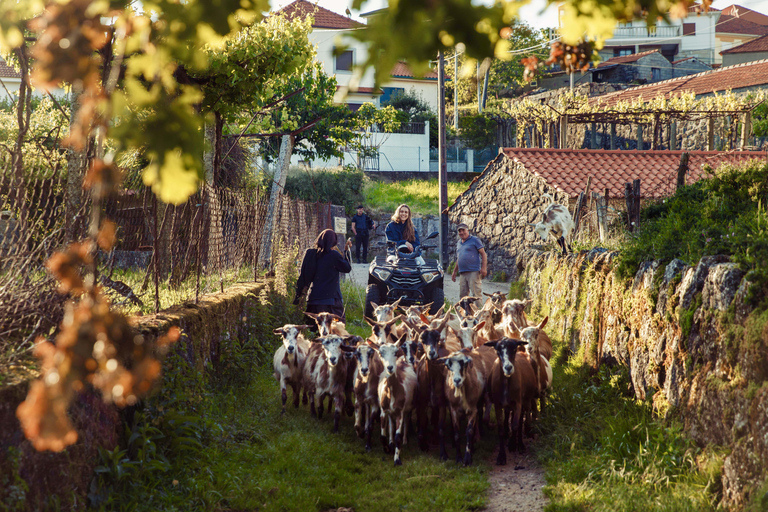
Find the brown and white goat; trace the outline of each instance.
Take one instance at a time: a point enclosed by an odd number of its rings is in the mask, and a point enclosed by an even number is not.
[[[525,347],[531,361],[537,383],[539,402],[539,408],[543,416],[544,413],[547,390],[551,387],[553,374],[548,359],[542,351],[542,345],[549,343],[546,347],[550,356],[552,348],[549,339],[541,328],[546,324],[548,317],[546,317],[538,326],[528,327],[522,330],[521,335],[521,339],[526,342]],[[536,408],[534,407],[532,413],[536,416]]]
[[[520,333],[520,338],[532,344],[534,339],[540,353],[544,357],[548,360],[551,359],[552,353],[552,345],[551,340],[543,329],[546,325],[548,321],[548,315],[538,325],[523,327],[518,326]]]
[[[394,466],[402,465],[400,454],[407,432],[408,418],[413,407],[418,385],[416,373],[412,365],[408,364],[402,357],[400,347],[405,340],[405,335],[395,343],[388,343],[378,346],[369,340],[368,344],[378,351],[383,365],[383,370],[379,379],[378,393],[381,412],[382,441],[386,451],[394,449]]]
[[[366,451],[371,451],[372,447],[371,442],[372,436],[373,422],[379,419],[380,409],[378,390],[380,376],[383,370],[383,364],[378,352],[375,348],[366,343],[361,343],[356,347],[355,354],[357,361],[354,384],[355,404],[355,429],[358,436],[366,441]]]
[[[419,341],[424,351],[424,355],[417,364],[416,370],[419,384],[416,410],[417,410],[418,435],[420,448],[425,451],[429,449],[428,428],[430,420],[438,435],[440,446],[440,460],[447,460],[448,456],[445,447],[445,437],[444,426],[447,403],[445,388],[445,374],[447,370],[444,364],[440,363],[437,359],[450,355],[441,336],[442,326],[438,329],[424,329],[419,334]]]
[[[478,332],[478,336],[488,341],[497,340],[505,336],[500,324],[501,316],[499,311],[493,306],[492,299],[488,299],[482,309],[475,314],[475,318],[478,323],[483,322],[485,326]],[[494,315],[498,315],[498,319],[494,320]]]
[[[478,418],[478,405],[483,399],[487,376],[482,370],[481,355],[474,351],[468,349],[455,352],[446,357],[440,359],[448,369],[446,373],[446,382],[447,400],[450,407],[454,436],[454,444],[457,448],[456,459],[457,464],[462,461],[460,446],[460,438],[461,432],[460,425],[462,416],[467,417],[466,438],[466,446],[464,450],[463,462],[465,466],[471,465],[473,444]]]
[[[517,337],[517,330],[527,327],[529,323],[524,309],[533,301],[529,300],[510,299],[503,302],[500,309],[502,316],[501,323],[507,337]]]
[[[327,336],[333,334],[340,336],[348,336],[349,334],[346,330],[345,325],[341,318],[337,315],[325,312],[317,313],[304,312],[305,315],[315,320],[318,328],[318,332],[319,336]]]
[[[309,397],[311,415],[321,419],[323,414],[323,401],[324,397],[330,397],[334,405],[334,422],[333,433],[338,432],[340,417],[345,401],[349,365],[348,360],[344,355],[345,352],[354,352],[355,348],[351,347],[348,343],[354,343],[362,339],[355,336],[344,337],[332,334],[314,339],[304,366],[304,381]],[[318,409],[314,408],[318,401]]]
[[[369,318],[365,317],[365,321],[372,327],[372,339],[379,345],[390,342],[395,342],[398,338],[395,323],[403,317],[400,315],[386,322],[375,321]]]
[[[496,465],[506,465],[506,452],[507,448],[504,441],[512,429],[509,441],[509,451],[519,450],[522,454],[525,450],[523,442],[523,420],[530,410],[537,395],[535,376],[527,354],[517,351],[525,342],[508,338],[502,338],[502,340],[487,342],[486,346],[496,349],[497,359],[488,378],[488,391],[495,410],[499,440],[499,450]]]
[[[281,391],[282,409],[281,414],[285,414],[287,398],[287,385],[293,389],[293,404],[296,409],[299,405],[299,396],[302,389],[303,375],[303,369],[310,346],[309,342],[302,336],[301,331],[310,327],[309,325],[297,325],[288,324],[274,330],[274,334],[282,336],[282,344],[276,351],[273,359],[274,375],[280,386]],[[306,404],[307,398],[305,390],[304,403]]]
[[[398,307],[402,297],[392,304],[388,304],[378,305],[371,301],[372,308],[373,306],[374,317],[377,322],[385,323],[395,318],[395,312]]]
[[[550,232],[559,238],[556,240],[562,249],[564,255],[568,255],[566,247],[570,249],[565,240],[575,229],[575,224],[566,206],[554,203],[552,196],[544,193],[543,198],[549,198],[550,202],[542,214],[542,220],[537,223],[528,223],[529,226],[533,226],[534,232],[540,236],[546,244]]]

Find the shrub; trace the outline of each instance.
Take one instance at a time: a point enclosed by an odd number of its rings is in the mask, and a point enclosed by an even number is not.
[[[290,170],[286,180],[285,192],[292,197],[314,202],[328,202],[344,206],[347,213],[351,214],[355,211],[355,206],[364,201],[363,190],[364,174],[362,170],[350,166],[342,168],[318,170],[294,168]],[[271,177],[267,179],[271,181]]]
[[[768,287],[768,215],[765,210],[768,199],[768,164],[754,161],[742,167],[723,166],[712,177],[682,188],[664,201],[645,208],[641,213],[641,227],[636,238],[630,239],[620,256],[618,271],[624,277],[630,277],[642,262],[653,259],[666,263],[677,257],[693,265],[703,256],[718,254],[730,255],[746,273],[752,283],[747,300],[756,305],[765,299]]]

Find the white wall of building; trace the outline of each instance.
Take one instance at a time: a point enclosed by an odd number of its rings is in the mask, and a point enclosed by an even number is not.
[[[2,85],[0,85],[0,101],[4,101],[10,98],[14,101],[17,99],[20,86],[21,78],[15,78],[1,77]],[[67,91],[58,87],[51,90],[51,93],[57,98],[61,98],[67,96]],[[33,88],[32,92],[35,97],[47,96],[47,92],[43,89],[37,88]]]

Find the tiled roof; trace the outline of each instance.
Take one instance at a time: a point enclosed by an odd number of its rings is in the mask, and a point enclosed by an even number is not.
[[[753,52],[768,52],[768,35],[765,35],[742,44],[720,52],[720,54],[750,53]]]
[[[416,78],[414,74],[410,69],[405,62],[399,61],[394,67],[391,72],[391,77],[402,78]],[[425,74],[421,79],[438,80],[438,75],[436,71],[432,70]]]
[[[656,49],[629,55],[614,57],[606,60],[598,64],[597,68],[599,68],[611,65],[620,64],[632,63],[644,57],[654,53],[659,53],[659,49]]]
[[[646,197],[666,197],[674,191],[680,158],[682,151],[589,150],[523,148],[502,148],[503,155],[523,165],[527,171],[543,178],[550,185],[574,198],[586,187],[587,179],[591,177],[591,190],[602,192],[607,187],[611,197],[624,197],[625,183],[641,179],[641,196]],[[686,183],[690,184],[704,177],[703,166],[708,165],[715,169],[724,163],[744,163],[750,160],[768,158],[768,152],[747,152],[689,151],[689,171],[686,176]]]
[[[4,59],[0,58],[0,78],[21,78],[21,74],[12,67],[8,65]]]
[[[329,10],[305,0],[296,0],[278,11],[285,14],[288,18],[314,16],[314,21],[312,26],[315,28],[340,29],[350,29],[364,27],[365,25],[352,19]]]
[[[694,56],[686,58],[677,60],[672,62],[671,64],[673,65],[681,63],[691,59],[697,58]]]
[[[697,95],[701,95],[714,92],[762,85],[768,87],[768,60],[761,60],[724,67],[696,74],[635,87],[634,87],[590,99],[591,103],[601,103],[605,105],[611,105],[621,101],[632,101],[641,97],[646,100],[661,96],[668,98],[687,92],[692,92]]]
[[[749,21],[743,18],[725,15],[721,15],[716,26],[716,33],[720,34],[727,33],[750,35],[764,35],[768,34],[768,26]]]
[[[766,15],[748,8],[736,4],[725,8],[722,10],[722,14],[741,18],[762,25],[768,25],[768,17]]]

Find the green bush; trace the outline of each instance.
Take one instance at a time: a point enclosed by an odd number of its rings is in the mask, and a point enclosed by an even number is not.
[[[353,214],[356,206],[364,201],[363,189],[364,177],[363,171],[350,166],[333,170],[292,169],[286,180],[285,192],[292,197],[298,198],[306,201],[321,202],[328,202],[345,206],[346,214]]]
[[[653,259],[666,263],[676,257],[693,265],[703,256],[719,254],[729,255],[739,264],[753,284],[749,291],[748,301],[756,304],[765,299],[768,289],[768,216],[765,211],[768,200],[768,164],[755,161],[742,167],[724,166],[711,177],[680,189],[672,197],[643,209],[641,213],[641,225],[637,237],[629,240],[620,257],[618,272],[625,277],[631,276],[642,262]]]

